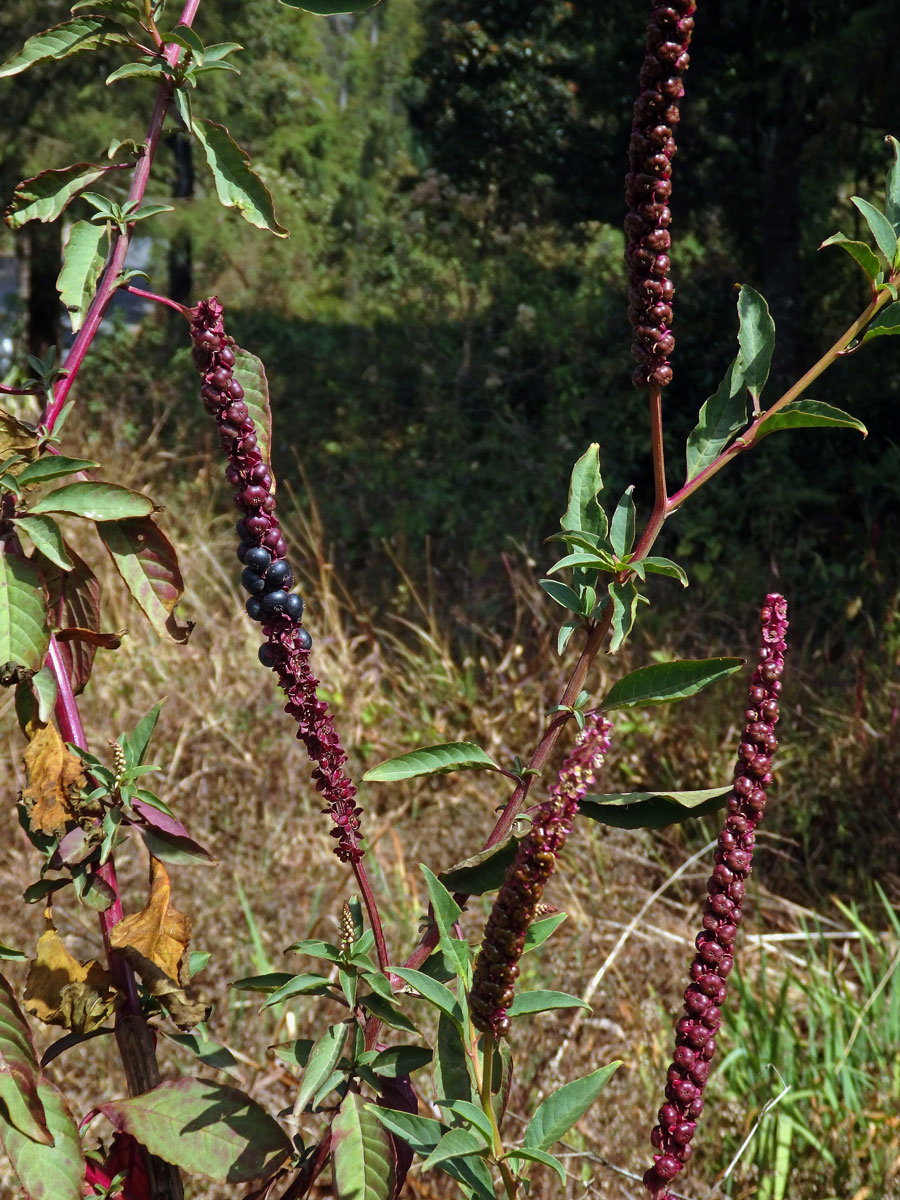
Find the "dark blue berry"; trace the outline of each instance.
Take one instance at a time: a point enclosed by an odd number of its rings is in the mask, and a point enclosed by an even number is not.
[[[288,594],[283,590],[279,589],[263,594],[262,599],[263,611],[268,615],[273,615],[284,611],[288,601]]]
[[[264,667],[273,668],[280,659],[280,655],[270,643],[263,643],[260,647],[258,653],[259,660]]]
[[[285,606],[285,614],[292,619],[299,621],[302,616],[304,608],[304,603],[301,597],[295,593],[290,593]]]
[[[240,562],[246,564],[246,555],[247,551],[250,547],[249,543],[242,541],[237,548],[237,556]]]
[[[266,572],[266,590],[270,591],[280,588],[287,590],[293,585],[293,578],[291,570],[286,560],[281,559],[272,563]]]
[[[263,577],[249,567],[246,567],[241,576],[241,582],[244,588],[253,595],[257,595],[263,592],[265,585]]]
[[[249,536],[249,532],[245,523],[245,519],[241,517],[235,524],[235,529],[241,541],[246,541]]]
[[[311,648],[312,642],[311,636],[306,629],[299,629],[296,640],[301,650],[307,651]]]
[[[261,600],[255,596],[250,596],[246,602],[245,608],[249,616],[255,621],[260,621],[263,616],[263,608]]]
[[[260,574],[265,573],[271,562],[271,556],[268,550],[260,546],[254,546],[247,550],[244,560],[247,566]]]

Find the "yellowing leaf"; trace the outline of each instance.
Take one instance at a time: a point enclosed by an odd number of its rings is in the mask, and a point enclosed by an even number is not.
[[[39,438],[33,427],[21,421],[8,411],[0,408],[0,462],[16,454],[20,454],[29,462],[37,457]],[[9,467],[9,473],[15,475],[25,467],[24,461]]]
[[[85,784],[81,761],[67,749],[55,727],[50,724],[36,729],[23,756],[29,782],[22,795],[29,814],[31,829],[52,836],[61,833],[75,814],[70,792]]]
[[[147,905],[141,912],[126,917],[111,931],[110,942],[140,976],[146,988],[167,1010],[180,1028],[188,1029],[206,1019],[209,1013],[208,1006],[189,997],[183,988],[188,979],[184,957],[191,937],[190,919],[172,906],[170,881],[163,865],[157,858],[151,857],[150,880],[150,893]]]
[[[89,1033],[103,1024],[114,1007],[115,1001],[108,972],[95,959],[82,964],[69,953],[54,926],[48,909],[45,915],[48,927],[38,940],[36,957],[31,964],[26,981],[24,1004],[26,1011],[48,1024],[59,1025],[78,1033]]]

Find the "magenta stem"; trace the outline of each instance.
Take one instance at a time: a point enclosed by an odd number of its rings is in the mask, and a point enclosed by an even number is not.
[[[124,290],[136,296],[150,300],[167,306],[177,312],[190,322],[191,316],[190,310],[187,307],[176,302],[169,298],[150,291],[129,284]]]

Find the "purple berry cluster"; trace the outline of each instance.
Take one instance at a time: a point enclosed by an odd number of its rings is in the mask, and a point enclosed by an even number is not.
[[[672,161],[676,148],[674,129],[680,119],[679,101],[685,94],[681,76],[689,64],[688,48],[694,24],[695,0],[672,0],[668,3],[654,5],[647,33],[646,52],[640,75],[641,91],[635,104],[630,147],[630,171],[626,178],[626,198],[630,210],[624,222],[627,239],[626,256],[629,278],[629,320],[634,330],[632,353],[638,364],[632,380],[637,387],[669,385],[674,375],[669,360],[676,341],[671,331],[674,288],[669,278],[671,236],[669,232]]]
[[[532,827],[520,844],[514,861],[508,870],[488,919],[474,970],[470,1001],[471,1018],[475,1027],[501,1038],[509,1032],[510,1021],[506,1011],[512,1002],[527,930],[535,918],[545,886],[568,835],[580,801],[591,787],[609,749],[611,722],[594,712],[588,716],[547,800],[534,811]]]
[[[192,309],[191,331],[194,361],[203,378],[201,395],[205,409],[217,420],[222,447],[229,459],[225,477],[236,490],[234,500],[243,515],[236,525],[239,538],[238,557],[244,566],[241,581],[249,596],[245,608],[252,619],[260,622],[266,639],[258,653],[263,666],[276,670],[288,700],[284,710],[297,720],[298,734],[315,766],[312,776],[334,822],[335,852],[341,861],[356,861],[363,856],[359,831],[361,810],[355,804],[356,789],[342,769],[346,758],[326,703],[317,697],[318,680],[311,673],[308,660],[312,639],[300,623],[304,607],[301,597],[290,591],[294,578],[285,557],[286,546],[275,511],[272,475],[258,448],[257,437],[239,381],[234,377],[234,341],[224,331],[222,305],[213,297]]]
[[[650,1138],[656,1151],[653,1167],[645,1173],[644,1182],[654,1200],[666,1200],[669,1184],[692,1154],[690,1143],[703,1108],[702,1095],[715,1051],[715,1034],[721,1024],[721,1008],[726,996],[726,979],[733,966],[735,940],[741,919],[747,877],[750,873],[755,829],[766,807],[767,789],[772,781],[772,760],[777,744],[774,728],[779,719],[778,704],[786,648],[787,604],[781,595],[769,594],[761,610],[762,642],[750,690],[745,729],[738,753],[733,790],[727,801],[727,818],[718,839],[713,872],[708,884],[709,893],[690,971],[691,982],[684,994],[684,1012],[676,1026],[676,1044],[665,1093],[667,1102],[659,1109],[658,1122]]]

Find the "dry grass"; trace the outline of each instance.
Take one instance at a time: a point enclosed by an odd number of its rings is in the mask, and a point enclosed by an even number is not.
[[[227,986],[234,977],[283,967],[282,948],[303,936],[337,939],[341,903],[353,889],[352,874],[335,859],[319,797],[310,786],[307,760],[256,653],[258,633],[241,612],[231,518],[205,446],[196,450],[196,481],[171,486],[171,460],[150,437],[131,464],[146,490],[169,498],[164,524],[181,552],[186,581],[184,613],[197,623],[187,647],[158,643],[102,563],[106,627],[131,629],[119,653],[100,653],[81,711],[95,752],[166,696],[151,758],[161,766],[157,790],[218,859],[218,867],[173,869],[175,903],[192,917],[195,947],[213,952],[200,986],[215,1004],[210,1032],[240,1057],[233,1080],[275,1112],[291,1101],[291,1081],[267,1049],[278,1039],[312,1034],[321,1016],[314,1001],[297,1002],[279,1021]],[[702,842],[677,828],[661,835],[619,832],[591,825],[573,837],[545,898],[570,915],[560,932],[535,958],[531,982],[591,996],[592,1013],[578,1022],[568,1012],[544,1015],[516,1028],[512,1041],[518,1065],[508,1120],[513,1131],[551,1088],[617,1057],[624,1063],[596,1106],[567,1138],[568,1188],[536,1169],[533,1196],[600,1197],[619,1200],[643,1194],[632,1174],[649,1165],[648,1133],[661,1097],[671,1040],[669,1014],[677,1010],[710,860],[692,858]],[[411,608],[379,624],[342,588],[329,561],[320,518],[279,497],[314,641],[313,664],[334,707],[355,778],[372,763],[415,745],[470,737],[503,761],[528,752],[564,682],[545,605],[529,582],[509,564],[517,620],[508,640],[484,639],[478,658],[458,660],[434,615],[436,604],[403,581]],[[507,791],[500,777],[471,774],[361,789],[371,866],[393,957],[400,960],[414,944],[427,899],[418,863],[442,869],[480,846]],[[722,727],[722,697],[660,712],[622,716],[609,772],[609,790],[658,785],[700,786],[727,775],[736,726]],[[0,939],[28,949],[41,929],[40,905],[23,912],[17,897],[36,874],[36,860],[17,827],[12,800],[21,778],[21,745],[8,696],[3,713],[9,780],[1,834],[14,849],[0,869]],[[50,1069],[79,1113],[123,1086],[110,1038],[71,1050]],[[750,932],[797,931],[801,913],[757,883],[747,924]],[[67,902],[56,906],[58,923],[72,950],[85,958],[99,954],[94,915]],[[143,905],[147,864],[144,853],[130,842],[117,859],[127,912]],[[714,1121],[697,1138],[706,1147],[681,1189],[699,1199],[721,1167]],[[437,1198],[456,1194],[444,1177],[411,1175],[409,1195]],[[195,1068],[161,1039],[162,1067],[173,1076]],[[776,838],[762,839],[758,880],[785,847]],[[475,941],[487,903],[476,898],[466,918],[466,930]],[[194,1181],[187,1193],[198,1200],[217,1200],[226,1193]],[[102,552],[79,530],[77,548],[97,564]],[[9,974],[20,984],[24,971],[12,965]],[[55,1036],[38,1030],[42,1047]]]

